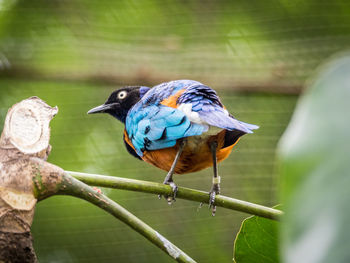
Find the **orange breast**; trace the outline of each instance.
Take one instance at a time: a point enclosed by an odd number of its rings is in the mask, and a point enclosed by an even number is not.
[[[219,133],[219,134],[206,138],[199,142],[195,148],[187,145],[184,149],[179,160],[175,169],[175,173],[180,174],[195,172],[209,167],[213,165],[211,151],[210,153],[209,142],[215,140],[218,142],[217,154],[217,158],[218,162],[220,162],[227,158],[231,152],[233,147],[238,141],[234,144],[225,148],[221,148],[224,144],[224,140],[226,131],[224,130]],[[178,144],[173,147],[159,150],[151,151],[145,151],[142,159],[147,162],[157,167],[166,171],[169,171],[172,164],[175,158],[179,146]],[[187,139],[190,140],[191,136]]]

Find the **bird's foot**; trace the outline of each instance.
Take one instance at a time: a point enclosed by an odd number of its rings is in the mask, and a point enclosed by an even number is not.
[[[177,185],[172,181],[173,182],[169,182],[168,184],[172,189],[173,194],[168,196],[165,196],[166,199],[169,205],[170,205],[174,202],[176,201],[176,197],[178,189]]]
[[[212,216],[215,216],[216,210],[215,199],[216,195],[220,194],[220,185],[219,180],[220,182],[220,177],[216,177],[218,178],[214,178],[214,181],[211,189],[209,193],[209,209],[213,210],[212,211]]]
[[[164,181],[163,183],[170,186],[172,189],[172,195],[164,195],[164,197],[167,201],[169,205],[174,204],[172,203],[176,201],[176,196],[178,189],[177,185],[172,181]],[[161,199],[162,195],[158,195],[158,198]]]

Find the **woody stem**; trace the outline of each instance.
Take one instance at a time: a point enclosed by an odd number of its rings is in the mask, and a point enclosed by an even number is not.
[[[66,173],[89,185],[112,188],[149,193],[164,195],[172,195],[172,188],[168,185],[158,183],[125,178],[110,176],[91,174],[76,172],[66,171]],[[257,204],[221,195],[216,195],[215,201],[214,205],[225,208],[259,216],[279,221],[284,213],[282,211]],[[182,187],[178,187],[177,197],[183,199],[206,203],[209,203],[209,193],[203,191]]]

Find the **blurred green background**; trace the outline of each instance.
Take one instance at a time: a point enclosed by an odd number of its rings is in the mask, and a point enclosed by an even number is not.
[[[87,110],[104,102],[111,91],[123,85],[153,85],[173,79],[194,79],[209,85],[217,90],[227,108],[240,120],[260,125],[260,129],[240,141],[229,158],[218,167],[222,178],[222,194],[269,206],[278,203],[278,180],[274,165],[276,144],[287,125],[305,81],[315,68],[330,56],[349,47],[350,39],[350,4],[346,1],[221,1],[114,1],[2,0],[0,4],[0,120],[1,127],[8,108],[20,100],[36,95],[51,105],[59,107],[59,113],[52,122],[51,144],[53,148],[49,161],[67,170],[104,174],[161,182],[166,173],[128,155],[122,143],[123,126],[107,115],[86,116]],[[33,226],[34,246],[41,262],[172,262],[171,258],[120,222],[86,202],[69,197],[59,196],[38,203]],[[199,262],[232,262],[233,239],[245,214],[219,208],[216,216],[212,217],[206,206],[199,209],[197,203],[179,200],[172,206],[152,195],[102,188],[103,192],[149,224]],[[197,173],[174,177],[178,185],[205,190],[210,189],[212,171],[208,169]]]

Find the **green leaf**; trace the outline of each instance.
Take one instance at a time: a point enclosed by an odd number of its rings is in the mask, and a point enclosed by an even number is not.
[[[349,248],[350,236],[350,146],[350,53],[345,56],[324,66],[299,102],[291,122],[281,141],[279,150],[282,181],[282,197],[285,213],[281,230],[282,254],[283,263],[307,263],[350,262],[350,252]]]
[[[234,262],[239,263],[265,263],[263,262],[275,263],[279,262],[278,241],[279,222],[264,218],[256,216],[252,216],[244,220],[241,226],[241,228],[237,235],[234,246]]]

